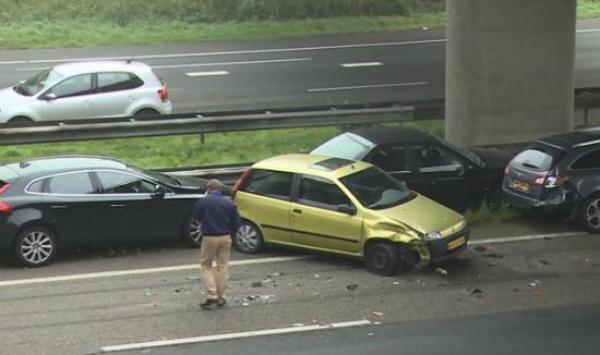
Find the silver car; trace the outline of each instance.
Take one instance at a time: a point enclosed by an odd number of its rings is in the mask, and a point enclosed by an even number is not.
[[[125,116],[150,116],[171,113],[172,107],[166,88],[148,65],[139,62],[123,61],[97,61],[95,62],[77,62],[60,64],[39,73],[15,86],[0,90],[0,124],[20,122],[66,120],[92,118],[105,118]]]

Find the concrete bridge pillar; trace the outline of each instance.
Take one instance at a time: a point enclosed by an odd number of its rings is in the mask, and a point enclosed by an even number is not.
[[[544,135],[572,130],[573,102],[573,87],[576,17],[576,0],[447,0],[446,93],[446,138],[453,143],[463,146],[526,142]]]

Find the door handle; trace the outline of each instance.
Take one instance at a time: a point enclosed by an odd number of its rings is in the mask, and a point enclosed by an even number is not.
[[[127,206],[123,204],[122,204],[111,204],[110,207],[113,208],[122,208]]]
[[[52,205],[51,208],[54,209],[65,209],[69,206],[63,205]]]
[[[302,210],[298,209],[293,209],[292,212],[296,214],[302,214]]]

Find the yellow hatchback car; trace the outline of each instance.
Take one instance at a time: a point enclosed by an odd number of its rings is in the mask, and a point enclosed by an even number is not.
[[[233,240],[236,249],[245,253],[258,253],[265,244],[275,244],[364,258],[369,270],[377,274],[388,275],[407,270],[419,262],[426,264],[436,262],[466,249],[469,234],[465,220],[460,214],[408,189],[405,185],[373,165],[365,162],[303,154],[295,154],[274,157],[256,163],[239,179],[232,192],[243,222]]]

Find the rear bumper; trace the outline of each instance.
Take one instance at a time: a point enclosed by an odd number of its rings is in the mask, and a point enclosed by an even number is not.
[[[540,199],[524,196],[515,192],[511,190],[505,186],[503,186],[503,200],[512,206],[519,208],[524,208],[526,209],[538,207],[554,207],[563,205],[566,201],[566,194],[562,193],[556,195],[549,199]]]

